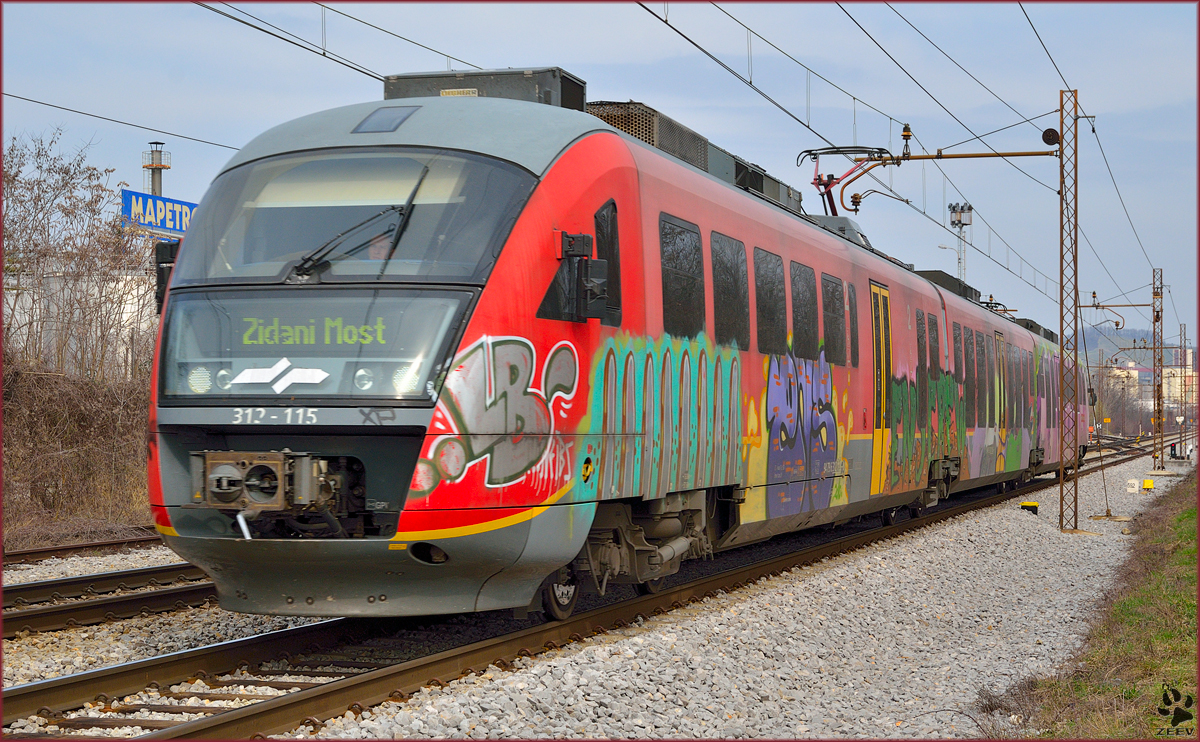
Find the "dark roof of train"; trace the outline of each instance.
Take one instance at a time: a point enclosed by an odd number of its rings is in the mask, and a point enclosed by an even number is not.
[[[368,102],[321,111],[279,125],[252,139],[223,167],[222,171],[260,158],[289,152],[331,147],[397,145],[431,146],[478,152],[512,162],[540,176],[571,142],[592,131],[618,131],[592,115],[549,105],[495,98],[457,98],[425,97]],[[415,106],[420,107],[392,133],[351,133],[367,116],[380,107]]]

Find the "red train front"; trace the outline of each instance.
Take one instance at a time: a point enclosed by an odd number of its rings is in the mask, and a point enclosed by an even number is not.
[[[879,255],[849,220],[804,217],[760,187],[749,193],[711,172],[689,165],[581,111],[544,103],[461,95],[386,100],[325,111],[278,126],[246,145],[215,180],[194,217],[171,278],[156,361],[150,475],[155,521],[169,546],[213,576],[224,608],[249,612],[313,615],[411,615],[531,607],[566,616],[581,592],[626,582],[650,591],[683,561],[811,525],[907,506],[919,509],[956,490],[1025,477],[1058,465],[1052,412],[1055,344]]]

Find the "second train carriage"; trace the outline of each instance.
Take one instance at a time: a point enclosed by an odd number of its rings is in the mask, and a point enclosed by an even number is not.
[[[650,591],[683,561],[781,533],[873,512],[928,505],[956,490],[1019,479],[1057,466],[1056,344],[876,254],[846,219],[850,240],[671,156],[583,112],[515,100],[438,96],[344,106],[285,123],[253,140],[227,164],[199,205],[174,269],[161,327],[151,414],[150,493],[157,526],[169,547],[213,576],[223,608],[249,612],[312,615],[409,615],[535,607],[539,599],[552,616],[569,614],[580,592],[628,582]]]

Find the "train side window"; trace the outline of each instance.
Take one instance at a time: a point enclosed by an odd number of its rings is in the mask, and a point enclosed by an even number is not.
[[[793,343],[792,354],[798,358],[816,360],[819,356],[819,332],[818,327],[816,282],[814,268],[792,261],[790,265],[790,273],[792,297]]]
[[[832,365],[846,366],[846,346],[845,305],[842,281],[837,277],[822,273],[822,305],[824,340],[826,362]]]
[[[964,385],[963,395],[964,401],[965,426],[969,428],[976,427],[976,384],[974,335],[972,329],[966,326],[963,330],[963,352],[964,362],[962,370]]]
[[[936,313],[928,316],[929,346],[929,354],[930,358],[929,369],[929,375],[931,380],[935,380],[939,374],[941,359],[940,349],[938,316]]]
[[[746,252],[744,243],[716,232],[710,232],[710,241],[713,266],[713,280],[715,339],[717,344],[731,346],[735,344],[739,350],[750,350],[749,332],[748,279]]]
[[[786,301],[782,258],[776,254],[754,247],[754,256],[756,299],[757,337],[758,351],[765,354],[782,355],[787,353]]]
[[[953,376],[957,382],[961,383],[963,379],[962,330],[961,325],[955,321],[952,326],[954,362]]]
[[[596,212],[594,217],[595,231],[595,257],[607,261],[607,286],[608,296],[606,316],[602,319],[601,324],[611,326],[621,326],[621,281],[617,207],[615,201],[611,199]]]
[[[855,368],[859,367],[859,334],[856,295],[855,285],[851,282],[847,282],[847,295],[849,311],[850,341],[850,356],[851,366]]]
[[[663,323],[665,333],[679,337],[694,337],[705,331],[706,326],[705,309],[705,291],[701,237],[698,226],[664,213],[660,217],[660,240],[662,271]]]
[[[917,388],[917,424],[919,429],[924,429],[926,420],[928,416],[927,397],[928,384],[926,380],[927,360],[925,316],[923,310],[915,309],[917,357],[917,367],[915,383]]]
[[[977,427],[990,427],[990,421],[988,416],[987,397],[988,380],[986,368],[986,345],[982,332],[976,330],[975,334],[976,346],[976,375],[977,379],[976,392],[976,407]]]

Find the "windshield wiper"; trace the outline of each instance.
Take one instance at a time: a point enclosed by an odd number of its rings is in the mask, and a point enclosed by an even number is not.
[[[407,207],[392,205],[365,219],[340,233],[302,257],[293,268],[289,275],[307,276],[313,272],[313,268],[319,264],[344,241],[344,237],[386,214],[393,212],[399,212]]]
[[[380,268],[379,277],[382,277],[387,266],[390,261],[409,222],[414,206],[415,198],[423,182],[429,171],[429,166],[425,165],[406,201],[401,212],[400,220],[393,234],[388,252]]]

